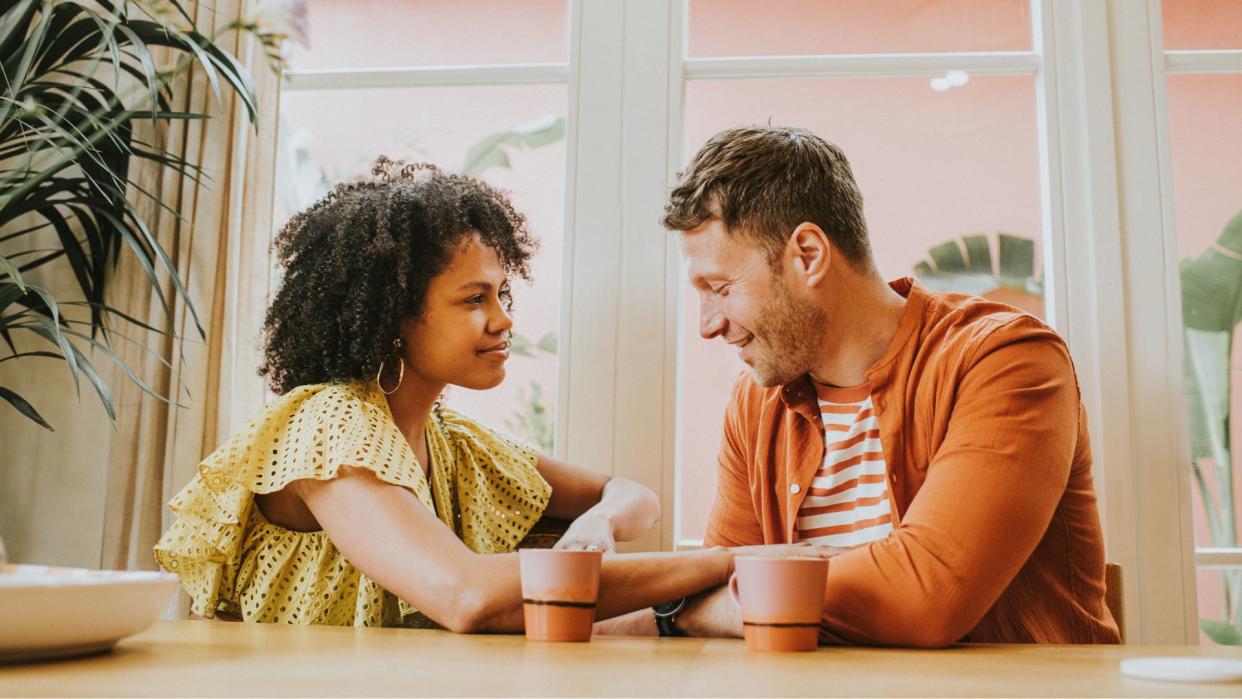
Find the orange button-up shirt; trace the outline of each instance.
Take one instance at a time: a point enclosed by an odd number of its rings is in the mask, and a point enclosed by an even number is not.
[[[1118,628],[1104,602],[1104,550],[1091,473],[1091,457],[1085,418],[1072,361],[1062,339],[1039,320],[1007,306],[976,297],[933,293],[907,277],[890,285],[908,300],[899,327],[884,357],[867,372],[887,464],[895,530],[888,537],[831,558],[820,638],[827,643],[942,646],[961,640],[987,642],[1119,643]],[[794,541],[797,512],[824,457],[824,439],[814,388],[808,376],[785,387],[762,388],[746,373],[737,382],[726,415],[719,461],[719,484],[704,544],[729,546]]]

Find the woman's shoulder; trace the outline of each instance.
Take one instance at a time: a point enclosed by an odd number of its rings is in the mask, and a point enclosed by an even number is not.
[[[362,421],[381,422],[387,414],[382,405],[378,405],[366,386],[360,382],[343,381],[330,383],[308,384],[296,387],[268,403],[256,418],[254,422],[276,428],[288,428],[296,424],[313,426],[317,429],[334,429]]]
[[[436,418],[451,441],[462,441],[471,443],[491,451],[498,451],[511,454],[533,462],[538,459],[539,453],[537,449],[517,438],[487,425],[451,408],[441,407],[436,410]]]
[[[271,401],[249,426],[211,456],[204,465],[226,470],[250,491],[262,493],[278,490],[291,481],[302,478],[334,478],[341,466],[363,467],[376,472],[382,479],[417,488],[418,480],[412,452],[391,418],[381,393],[378,399],[367,386],[359,382],[339,382],[299,386]]]

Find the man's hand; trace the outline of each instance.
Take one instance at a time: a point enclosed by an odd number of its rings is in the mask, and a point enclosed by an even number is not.
[[[615,550],[614,528],[610,518],[597,509],[592,509],[575,519],[562,537],[555,544],[554,549],[578,550],[598,550],[606,552],[611,552]]]

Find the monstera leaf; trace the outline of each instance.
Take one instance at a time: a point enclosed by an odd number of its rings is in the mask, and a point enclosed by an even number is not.
[[[1001,288],[1024,292],[1039,297],[1043,296],[1043,282],[1035,272],[1035,243],[1032,239],[1000,232],[995,237],[998,263],[994,266],[991,239],[983,234],[964,235],[960,243],[953,239],[929,249],[929,259],[915,264],[914,273],[928,289],[980,295]]]

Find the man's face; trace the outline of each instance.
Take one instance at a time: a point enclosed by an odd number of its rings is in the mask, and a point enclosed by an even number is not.
[[[710,219],[698,227],[680,234],[680,244],[690,283],[700,297],[700,335],[706,339],[717,337],[738,348],[739,356],[752,370],[761,386],[775,386],[791,383],[810,370],[827,325],[826,316],[822,310],[790,288],[788,262],[783,255],[774,268],[759,243],[741,236],[730,236],[719,219]]]

